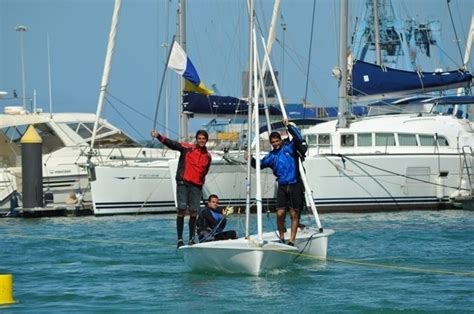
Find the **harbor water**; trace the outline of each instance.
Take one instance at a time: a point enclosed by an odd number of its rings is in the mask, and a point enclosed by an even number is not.
[[[447,313],[474,313],[474,211],[417,211],[357,214],[325,214],[320,216],[323,226],[336,230],[329,243],[328,260],[324,262],[301,257],[285,269],[271,272],[259,277],[236,275],[192,273],[184,264],[181,254],[176,250],[175,215],[163,215],[22,219],[0,219],[0,273],[13,274],[15,305],[0,306],[0,311],[6,313],[96,312],[188,312],[235,313],[244,312],[277,313],[297,312],[308,313],[351,313],[355,312],[386,313],[402,312]],[[236,228],[240,232],[245,218],[235,215],[229,218],[228,228]],[[275,225],[275,218],[273,213],[265,222],[267,230]]]

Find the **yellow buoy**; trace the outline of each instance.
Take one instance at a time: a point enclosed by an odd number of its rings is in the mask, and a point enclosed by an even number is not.
[[[14,299],[13,298],[13,278],[11,274],[0,274],[0,305],[3,305],[15,303]]]

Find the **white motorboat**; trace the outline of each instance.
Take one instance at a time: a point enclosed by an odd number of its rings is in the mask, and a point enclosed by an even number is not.
[[[90,189],[86,170],[83,166],[87,161],[87,153],[89,153],[89,144],[95,119],[95,114],[85,113],[28,113],[20,107],[5,107],[6,114],[0,114],[0,207],[5,210],[10,208],[9,201],[15,191],[21,194],[21,153],[20,140],[28,125],[34,125],[42,139],[43,161],[43,188],[54,196],[54,203],[64,204],[71,194],[77,194],[87,204],[91,203]],[[93,152],[92,162],[113,165],[122,165],[131,164],[138,160],[146,160],[163,157],[161,149],[144,147],[122,131],[102,118],[99,124],[99,129],[96,139],[96,147]]]

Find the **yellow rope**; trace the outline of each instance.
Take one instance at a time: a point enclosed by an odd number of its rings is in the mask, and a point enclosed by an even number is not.
[[[347,264],[377,268],[393,269],[393,270],[413,272],[419,272],[435,274],[455,275],[462,276],[474,277],[474,272],[469,272],[455,271],[439,269],[429,269],[414,267],[400,266],[387,264],[366,262],[364,261],[355,260],[333,257],[323,258],[307,254],[300,253],[299,256],[309,259],[321,261],[327,261]],[[290,254],[295,254],[294,252]]]

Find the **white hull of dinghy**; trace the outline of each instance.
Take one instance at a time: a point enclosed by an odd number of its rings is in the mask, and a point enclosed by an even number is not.
[[[179,250],[183,252],[185,264],[194,271],[232,273],[237,273],[253,275],[257,276],[265,272],[277,269],[281,269],[295,259],[298,252],[296,248],[286,245],[274,242],[265,241],[260,245],[256,240],[241,239],[216,241],[200,243],[190,246],[182,246]]]
[[[334,230],[328,229],[323,229],[323,232],[319,232],[319,230],[315,228],[311,227],[306,227],[303,229],[299,228],[297,234],[295,244],[301,254],[306,255],[320,259],[327,259],[327,252],[329,237],[334,234]],[[267,232],[262,235],[263,240],[278,242],[279,240],[276,232]],[[285,238],[287,241],[290,237],[290,232],[289,228],[285,234]]]

